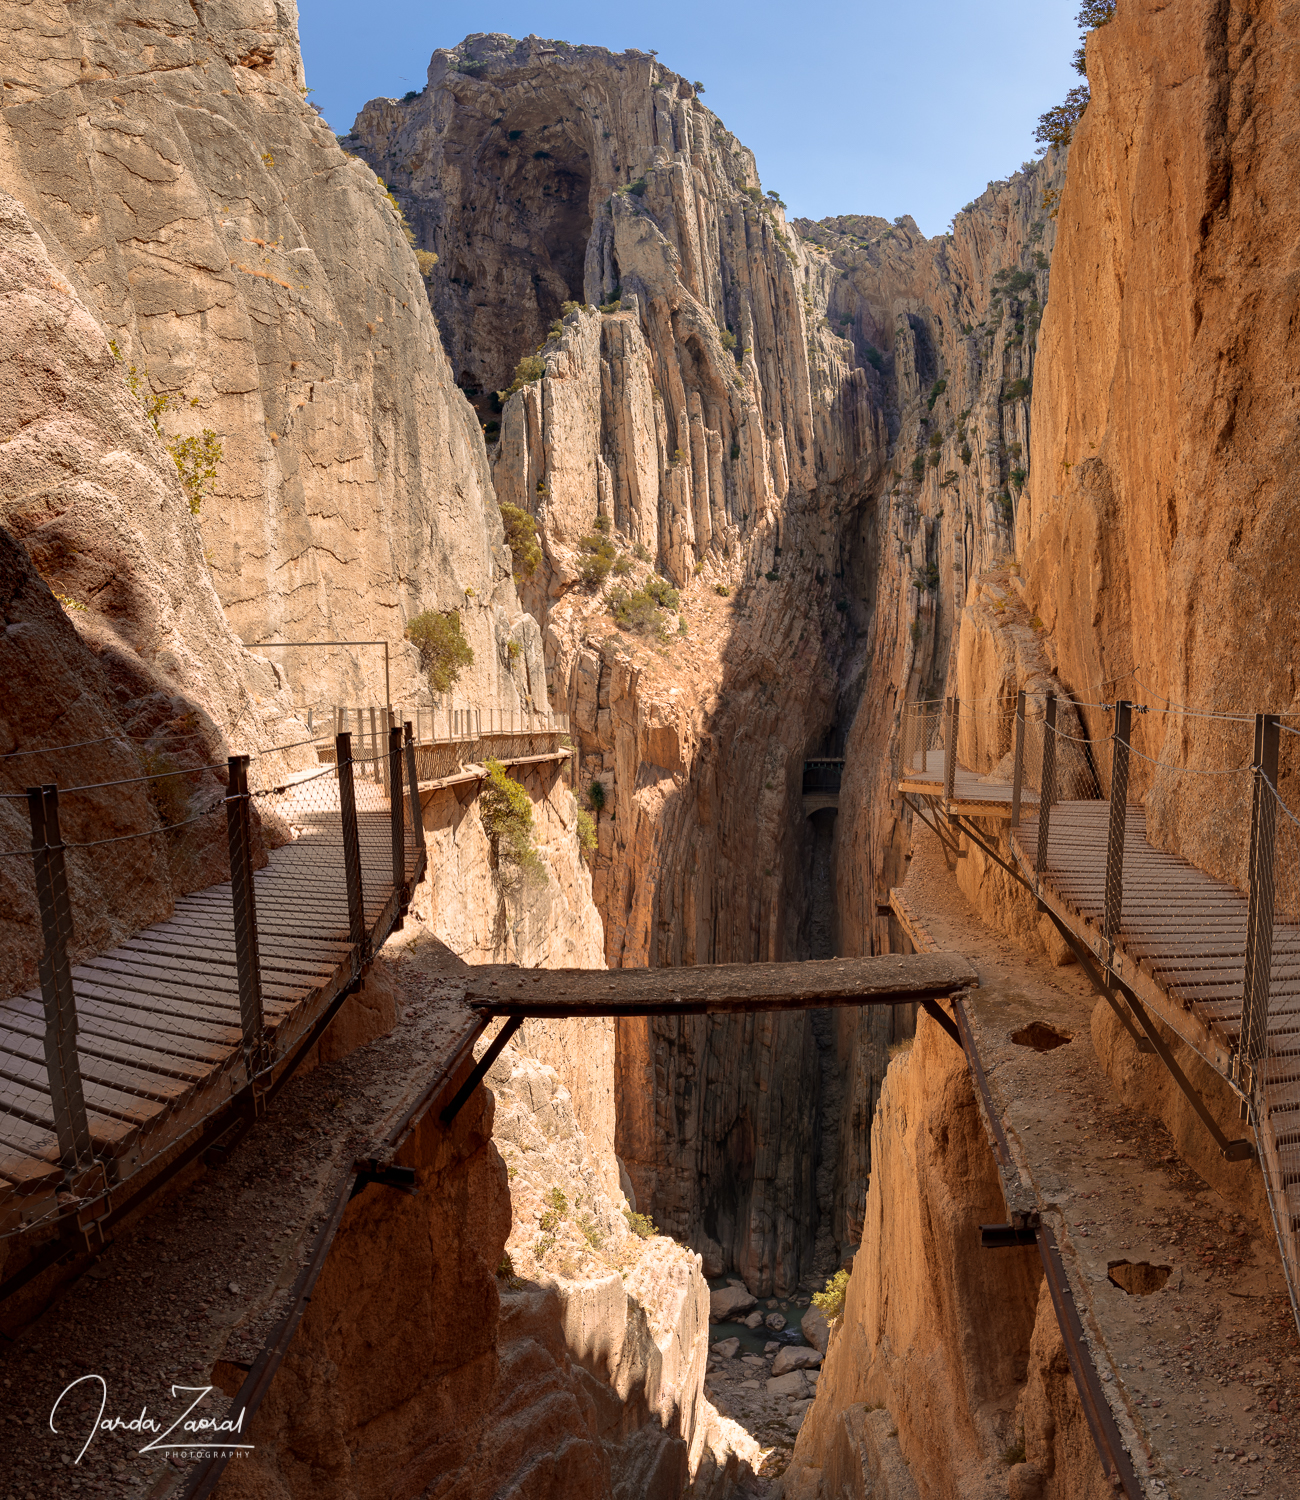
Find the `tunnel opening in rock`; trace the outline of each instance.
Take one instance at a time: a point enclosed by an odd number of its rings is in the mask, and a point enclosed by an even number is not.
[[[1039,1052],[1047,1052],[1069,1043],[1073,1038],[1069,1035],[1061,1032],[1047,1024],[1036,1021],[1011,1033],[1011,1041],[1018,1046],[1027,1047]]]
[[[1164,1288],[1171,1273],[1171,1267],[1141,1262],[1116,1261],[1108,1263],[1108,1279],[1128,1295],[1148,1296]]]

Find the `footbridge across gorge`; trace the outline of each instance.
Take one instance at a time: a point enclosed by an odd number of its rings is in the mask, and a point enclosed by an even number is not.
[[[958,859],[961,833],[1030,892],[1141,1050],[1158,1054],[1227,1160],[1259,1165],[1267,1192],[1293,1312],[1300,1327],[1300,820],[1281,794],[1300,771],[1300,722],[1282,715],[1133,701],[1074,703],[1045,693],[1034,703],[1018,700],[911,704],[904,720],[897,789]],[[1236,1095],[1253,1139],[1227,1137],[1170,1050],[1170,1032],[1200,1056]]]

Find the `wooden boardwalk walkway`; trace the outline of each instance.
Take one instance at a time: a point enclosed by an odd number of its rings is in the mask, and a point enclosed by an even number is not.
[[[1152,847],[1147,839],[1145,810],[1130,805],[1126,816],[1122,915],[1112,966],[1117,974],[1223,1077],[1229,1078],[1242,1027],[1248,902],[1245,896],[1176,855]],[[1275,924],[1264,1068],[1264,1110],[1258,1123],[1261,1150],[1277,1191],[1278,1229],[1284,1251],[1295,1257],[1300,1237],[1300,925]],[[1047,867],[1040,880],[1041,898],[1104,963],[1108,947],[1102,935],[1109,803],[1089,801],[1055,803],[1049,817]],[[1032,878],[1038,838],[1037,813],[1031,810],[1013,836],[1013,847],[1027,877]]]
[[[180,898],[171,917],[71,969],[77,1016],[76,1046],[93,1153],[104,1166],[109,1189],[165,1155],[200,1123],[226,1108],[249,1083],[243,1045],[231,885],[228,881]],[[254,877],[263,1013],[271,1067],[283,1060],[360,973],[360,956],[351,939],[337,780],[330,773],[314,775],[272,798],[275,812],[296,834]],[[0,1002],[0,1234],[47,1220],[57,1211],[55,1195],[64,1186],[44,1049],[45,1013],[39,988]],[[390,806],[382,785],[358,779],[355,792],[366,929],[372,949],[382,943],[399,911],[403,890],[394,887]],[[423,852],[408,832],[403,851],[407,887],[423,874]]]
[[[994,777],[981,776],[958,763],[954,770],[954,788],[949,810],[976,816],[1010,818],[1012,786]],[[900,792],[930,797],[944,797],[946,768],[945,750],[941,747],[917,753],[900,770],[897,786]],[[1037,801],[1037,792],[1027,786],[1022,788],[1022,805],[1028,806]]]
[[[1051,803],[1044,870],[1038,871],[1039,795],[1022,784],[1020,824],[1009,831],[1011,859],[1042,905],[1097,960],[1096,984],[1108,972],[1240,1093],[1238,1053],[1243,1051],[1249,898],[1175,854],[1151,846],[1143,806],[1125,805],[1122,880],[1113,948],[1105,933],[1110,801],[1085,792],[1092,773],[1071,780],[1086,787]],[[1264,980],[1268,1013],[1251,1120],[1292,1298],[1300,1287],[1300,925],[1279,920],[1269,908],[1272,940],[1271,966]],[[964,818],[1012,819],[1013,786],[995,776],[978,777],[959,764],[954,769],[952,796],[945,795],[945,747],[912,750],[900,768],[897,790],[926,798],[941,838],[954,837],[941,824],[960,825],[969,837],[982,837]],[[1056,745],[1079,760],[1078,740],[1065,735]],[[1025,769],[1038,777],[1043,740]]]

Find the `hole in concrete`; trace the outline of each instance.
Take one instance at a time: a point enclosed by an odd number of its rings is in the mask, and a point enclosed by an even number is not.
[[[1127,1261],[1115,1261],[1108,1264],[1109,1280],[1129,1295],[1146,1296],[1162,1289],[1170,1277],[1171,1267],[1154,1265],[1147,1263],[1131,1263]]]
[[[1047,1024],[1036,1021],[1011,1034],[1011,1041],[1017,1045],[1029,1047],[1038,1052],[1046,1052],[1068,1043],[1072,1039],[1070,1035],[1062,1033]]]

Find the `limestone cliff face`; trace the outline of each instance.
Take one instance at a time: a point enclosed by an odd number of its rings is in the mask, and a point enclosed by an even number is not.
[[[347,139],[390,184],[424,247],[439,254],[427,286],[455,370],[485,422],[498,497],[535,515],[545,556],[522,593],[544,624],[551,698],[572,713],[583,793],[598,780],[603,798],[594,884],[611,964],[762,960],[811,952],[809,877],[815,840],[799,799],[804,757],[849,743],[850,769],[836,841],[839,952],[870,952],[889,940],[876,908],[902,854],[886,787],[889,747],[905,692],[941,691],[970,574],[1009,546],[1028,450],[1028,389],[1054,231],[1041,200],[1064,166],[1052,159],[991,188],[960,217],[953,238],[926,241],[911,222],[858,219],[788,226],[779,202],[761,193],[755,164],[685,81],[646,55],[480,35],[433,55],[426,90],[409,101],[373,100]],[[865,1192],[865,1130],[892,1036],[841,1023],[834,1046],[848,1083],[843,1112],[818,1118],[820,1051],[804,1022],[781,1021],[760,1038],[733,1023],[619,1027],[620,1153],[660,1222],[766,1289],[792,1286],[810,1267],[816,1170],[845,1132],[834,1214],[838,1241],[853,1242]],[[579,581],[600,526],[618,556],[624,589],[666,578],[681,592],[672,644],[613,628],[605,595]],[[488,398],[535,349],[543,372],[500,405]]]
[[[1099,1500],[1109,1487],[1090,1447],[1087,1426],[1063,1354],[1060,1334],[1035,1249],[979,1254],[980,1217],[1005,1211],[1001,1191],[964,1058],[935,1023],[921,1017],[914,1046],[891,1062],[872,1129],[874,1162],[863,1240],[850,1277],[843,1314],[833,1329],[816,1396],[799,1433],[784,1492],[789,1500],[821,1500],[821,1496],[872,1494],[883,1477],[883,1492],[994,1500],[1008,1493],[1008,1472],[1000,1456],[1023,1434],[1027,1451],[1060,1500]]]
[[[0,190],[0,358],[7,400],[0,406],[0,678],[5,684],[0,706],[0,849],[29,849],[31,832],[23,791],[34,782],[95,788],[62,799],[61,832],[74,845],[137,833],[146,837],[68,853],[74,956],[101,950],[171,913],[176,895],[228,877],[224,815],[209,816],[226,783],[210,769],[232,751],[257,752],[307,738],[273,665],[243,648],[227,623],[203,560],[201,539],[171,458],[123,380],[119,364],[93,312],[52,260],[19,202]],[[40,942],[32,862],[18,853],[0,860],[0,995],[34,982]],[[271,758],[273,778],[304,764],[302,749]]]
[[[1292,163],[1296,140],[1294,16],[1281,5],[1236,10],[1195,0],[1170,5],[1126,4],[1087,43],[1092,102],[1078,128],[1060,209],[1054,296],[1043,326],[1043,369],[1034,397],[1033,476],[1017,525],[1030,599],[1050,630],[1060,676],[1083,698],[1110,697],[1093,689],[1114,679],[1140,701],[1249,712],[1295,710],[1297,642],[1294,475],[1298,452],[1294,269],[1298,235]],[[1152,824],[1170,844],[1215,873],[1240,876],[1231,848],[1215,846],[1225,812],[1216,790],[1179,777],[1177,800],[1149,802]],[[1186,733],[1186,721],[1166,719],[1141,725],[1139,741],[1148,755],[1206,766],[1244,763],[1250,751]],[[1108,719],[1089,716],[1092,733],[1108,733]],[[1288,788],[1295,770],[1288,752],[1282,775]]]
[[[225,452],[199,520],[201,546],[232,627],[245,641],[401,638],[406,622],[423,608],[458,608],[476,658],[457,695],[518,707],[508,648],[513,640],[540,670],[520,684],[522,694],[544,702],[537,628],[518,606],[477,424],[451,380],[417,266],[392,202],[364,164],[346,155],[306,100],[293,1],[220,0],[196,9],[150,0],[130,14],[94,16],[61,4],[5,7],[0,18],[8,42],[0,132],[0,185],[21,202],[59,274],[153,391],[197,401],[163,420],[177,434],[213,428]],[[377,702],[380,668],[359,653],[275,653],[300,700]],[[393,685],[395,700],[421,690],[414,650],[398,646]]]

